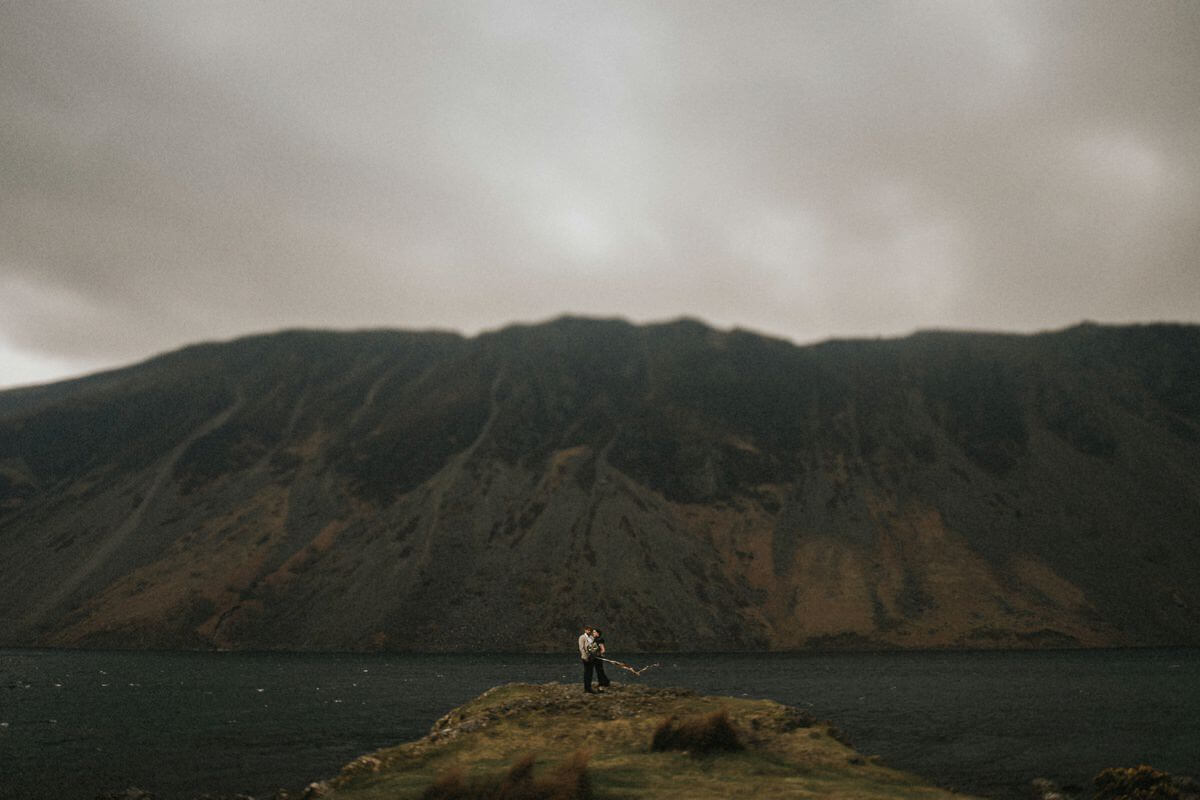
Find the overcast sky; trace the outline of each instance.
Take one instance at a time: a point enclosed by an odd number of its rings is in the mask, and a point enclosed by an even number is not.
[[[1095,321],[1200,321],[1200,2],[727,2],[276,2],[272,0],[100,2],[0,2],[0,386],[30,383],[135,360],[188,343],[295,326],[437,328],[474,332],[571,313],[657,320],[687,315],[806,342],[832,337],[896,335],[931,327],[1033,331]]]

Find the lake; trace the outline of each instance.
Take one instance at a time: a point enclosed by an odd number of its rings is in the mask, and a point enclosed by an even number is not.
[[[424,735],[435,718],[490,687],[503,682],[579,681],[580,668],[567,647],[563,656],[504,655],[285,654],[0,650],[0,799],[94,798],[97,793],[137,786],[170,800],[204,792],[265,794],[280,786],[295,791],[309,782],[334,775],[342,764],[367,751]],[[842,728],[857,749],[944,786],[1005,800],[1029,797],[1028,781],[1040,776],[1085,786],[1102,767],[1146,763],[1175,773],[1200,775],[1200,648],[1097,651],[744,654],[636,656],[632,663],[663,663],[638,679],[613,668],[609,676],[659,686],[686,686],[702,693],[769,698],[802,707]]]

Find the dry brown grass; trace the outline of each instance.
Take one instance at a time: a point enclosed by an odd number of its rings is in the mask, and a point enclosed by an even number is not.
[[[1147,765],[1140,765],[1132,768],[1112,768],[1104,770],[1096,776],[1093,782],[1096,788],[1096,800],[1175,800],[1180,797],[1180,792],[1173,786],[1170,774],[1155,769]]]
[[[671,717],[660,724],[654,731],[650,750],[657,752],[675,750],[703,754],[718,752],[735,752],[745,749],[740,736],[730,719],[728,710],[723,708],[718,711],[679,718]]]
[[[534,776],[535,755],[528,754],[517,760],[505,774],[468,777],[461,768],[452,769],[440,775],[422,795],[422,800],[593,800],[592,785],[587,771],[588,753],[579,749],[565,762],[543,776]]]

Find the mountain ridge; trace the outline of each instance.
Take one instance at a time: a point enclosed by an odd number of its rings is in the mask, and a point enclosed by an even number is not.
[[[570,316],[466,337],[447,332],[293,330],[189,346],[113,372],[0,393],[0,638],[7,645],[341,649],[558,649],[583,620],[622,632],[624,649],[789,649],[818,646],[929,647],[1129,645],[1200,643],[1200,595],[1187,576],[1200,566],[1200,327],[1183,325],[1081,326],[1033,335],[929,331],[887,340],[834,340],[806,346],[684,319],[644,326]]]

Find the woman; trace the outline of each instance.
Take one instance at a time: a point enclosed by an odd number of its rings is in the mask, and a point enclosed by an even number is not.
[[[593,644],[598,645],[598,651],[594,658],[594,664],[598,687],[603,688],[610,685],[610,681],[607,677],[604,668],[604,663],[602,659],[606,653],[606,647],[603,638],[602,630],[597,629],[593,629]]]

